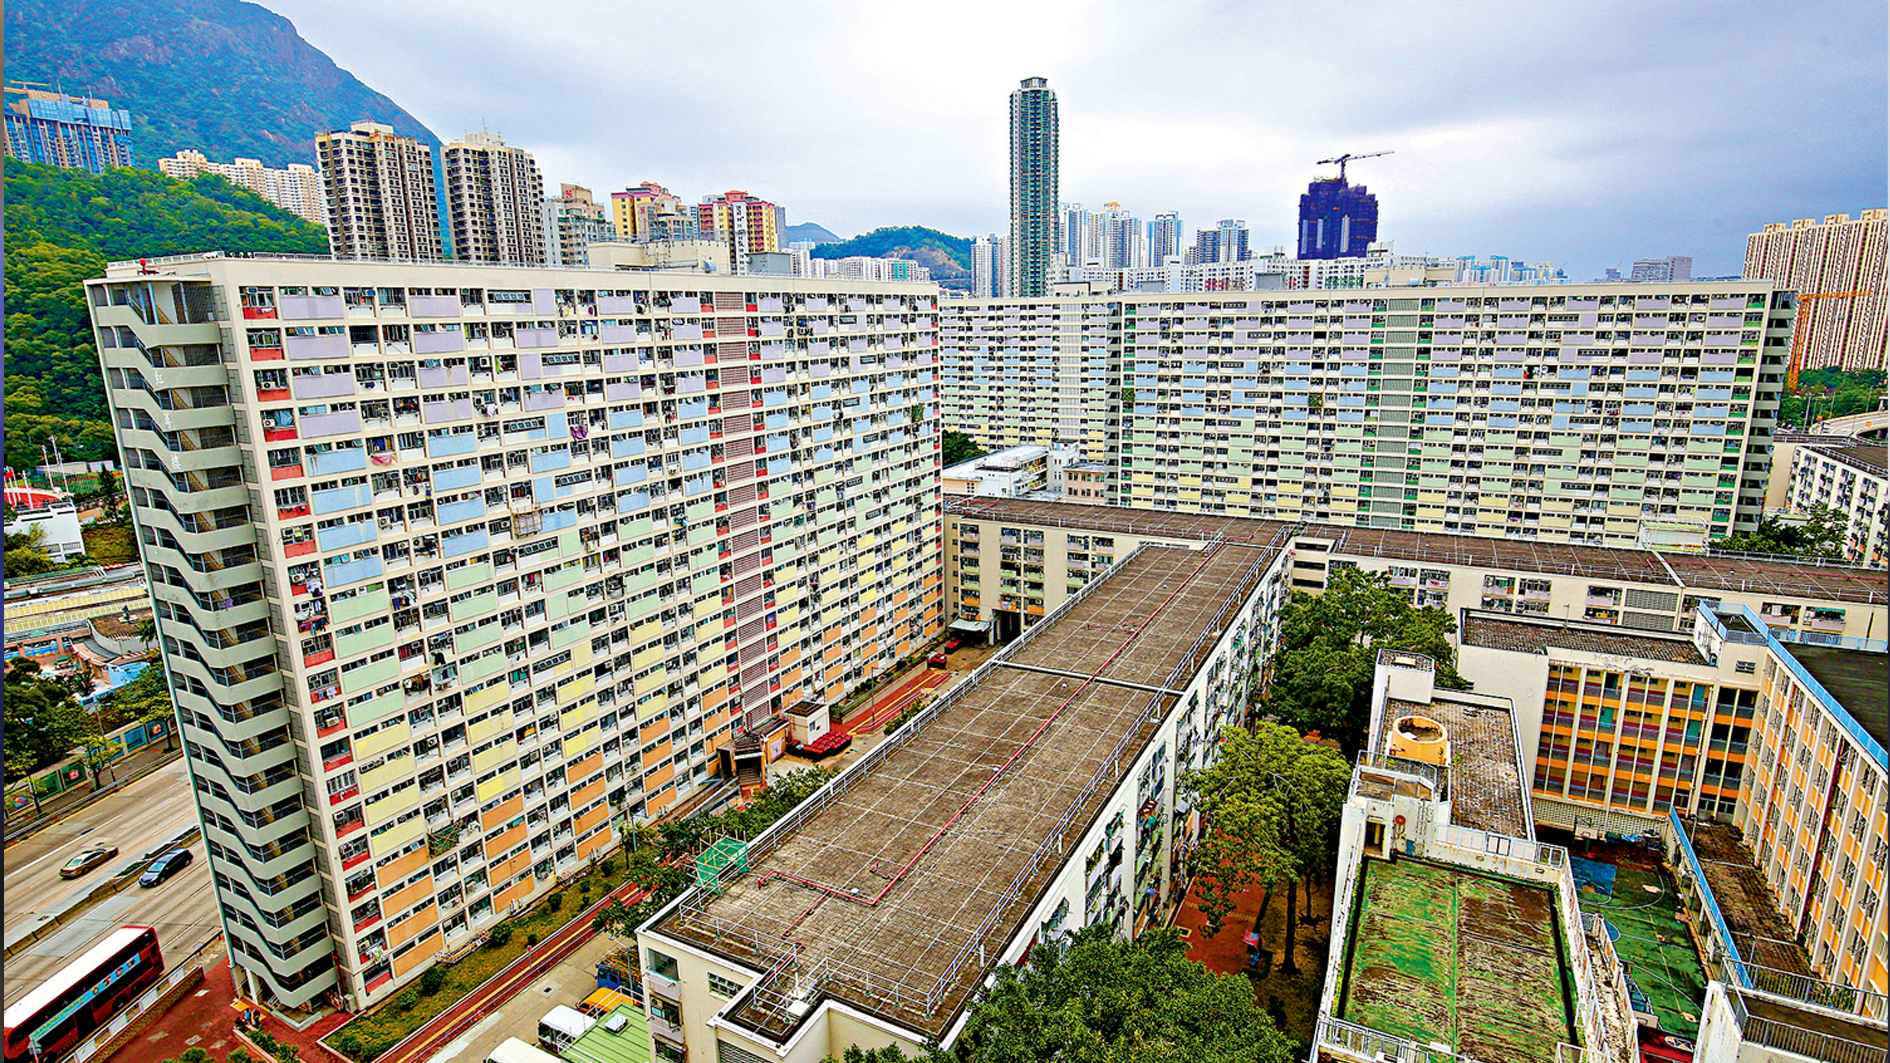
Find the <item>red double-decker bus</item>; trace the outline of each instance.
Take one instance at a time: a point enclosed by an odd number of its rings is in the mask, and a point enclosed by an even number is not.
[[[154,928],[126,925],[113,933],[4,1011],[4,1061],[9,1062],[56,1058],[113,1017],[116,1012],[159,978],[165,967]]]

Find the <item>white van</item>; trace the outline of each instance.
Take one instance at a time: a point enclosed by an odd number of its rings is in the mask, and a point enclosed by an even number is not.
[[[487,1057],[486,1063],[563,1063],[555,1056],[516,1038],[508,1038]]]
[[[555,1053],[572,1044],[595,1025],[595,1020],[568,1006],[558,1005],[551,1009],[540,1021],[538,1028],[538,1042]]]

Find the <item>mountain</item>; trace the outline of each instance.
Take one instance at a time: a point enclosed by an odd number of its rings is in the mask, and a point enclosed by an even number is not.
[[[816,243],[840,242],[842,238],[817,223],[805,222],[788,226],[782,235],[781,242],[783,246],[799,241],[812,241]]]
[[[5,11],[6,79],[56,85],[71,93],[99,97],[131,112],[136,158],[146,167],[187,147],[218,161],[247,156],[272,167],[315,162],[313,135],[319,129],[345,129],[353,120],[374,119],[436,147],[440,140],[412,115],[344,70],[302,38],[289,20],[257,5],[236,0],[10,0]]]
[[[908,259],[930,268],[932,278],[943,288],[968,289],[971,281],[971,240],[924,227],[905,226],[901,227],[883,227],[849,240],[822,244],[813,250],[812,257],[826,259],[860,256]]]
[[[327,251],[326,231],[212,175],[181,183],[149,169],[120,168],[99,175],[8,160],[5,170],[5,436],[7,465],[37,465],[39,443],[52,434],[74,461],[116,458],[85,299],[84,280],[102,275],[107,261],[206,251],[321,254]]]

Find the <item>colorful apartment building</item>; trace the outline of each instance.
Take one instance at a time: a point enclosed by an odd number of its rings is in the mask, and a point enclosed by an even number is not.
[[[613,827],[715,798],[717,749],[740,732],[770,729],[790,704],[833,699],[918,649],[941,628],[934,287],[676,274],[193,256],[114,265],[88,287],[96,334],[227,937],[245,996],[293,1008],[331,999],[355,1010],[381,999],[615,843]]]
[[[1885,682],[1887,660],[1884,640],[1816,639],[1773,633],[1748,611],[1743,627],[1728,623],[1728,642],[1737,634],[1762,652],[1758,709],[1752,727],[1753,756],[1735,821],[1766,880],[1780,899],[1789,925],[1800,936],[1818,975],[1829,982],[1870,989],[1881,996],[1890,991],[1883,903],[1890,890],[1890,760],[1885,755],[1890,739],[1890,699]]]
[[[701,237],[729,245],[735,262],[745,262],[749,253],[776,252],[781,251],[782,208],[738,190],[731,190],[719,196],[704,197],[696,208],[697,226]]]
[[[1598,545],[1634,545],[1674,536],[1693,545],[1753,526],[1762,513],[1771,432],[1792,336],[1793,296],[1765,281],[1326,292],[1226,292],[1201,295],[1131,294],[949,302],[942,323],[945,425],[990,447],[1078,440],[1119,469],[1119,501],[1139,508]]]

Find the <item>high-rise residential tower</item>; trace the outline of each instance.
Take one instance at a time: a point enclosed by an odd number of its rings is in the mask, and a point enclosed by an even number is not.
[[[462,261],[487,264],[542,266],[548,262],[542,224],[543,180],[533,156],[523,149],[505,145],[499,134],[478,131],[443,147],[446,183],[455,256]]]
[[[1182,220],[1177,212],[1165,212],[1156,215],[1154,219],[1148,226],[1148,264],[1154,266],[1163,265],[1169,257],[1180,256],[1183,252],[1182,242],[1183,232]]]
[[[699,238],[717,241],[729,247],[732,261],[739,267],[751,253],[776,252],[780,250],[780,225],[782,210],[773,203],[754,197],[744,191],[731,190],[720,196],[703,198],[696,208]]]
[[[1248,224],[1242,219],[1221,219],[1214,229],[1204,229],[1197,232],[1195,244],[1189,253],[1192,264],[1243,262],[1251,257]]]
[[[318,132],[315,138],[319,167],[322,171],[328,207],[330,248],[336,258],[438,261],[444,257],[432,149],[415,138],[398,135],[392,127],[374,122],[355,122],[348,131]]]
[[[613,240],[615,230],[604,206],[595,201],[589,189],[573,184],[561,184],[559,196],[545,198],[543,221],[548,264],[555,266],[580,267],[588,264],[588,248],[591,243]]]
[[[1058,112],[1056,96],[1043,77],[1025,78],[1010,96],[1010,230],[1008,282],[1010,293],[1022,297],[1037,297],[1047,294],[1047,277],[1052,256],[1058,251]]]
[[[99,173],[108,168],[134,166],[129,111],[111,108],[106,101],[10,84],[4,87],[5,155],[31,162]]]
[[[1006,238],[993,234],[974,238],[972,248],[972,283],[971,298],[1001,298],[1005,295]]]
[[[1376,198],[1363,186],[1351,186],[1341,177],[1311,181],[1307,193],[1301,197],[1299,211],[1298,257],[1302,259],[1325,259],[1365,256],[1377,236],[1378,206]]]
[[[698,235],[697,211],[657,182],[645,182],[634,188],[610,194],[611,208],[616,240],[626,242],[643,242],[659,240],[694,240]]]
[[[1099,294],[946,303],[941,320],[943,429],[973,432],[987,448],[1081,440],[1087,458],[1116,466],[1121,504],[1193,512],[1318,521],[1385,529],[1616,546],[1655,541],[1693,545],[1754,528],[1762,514],[1783,370],[1792,339],[1791,294],[1773,282],[1733,282],[1394,290]]]
[[[285,169],[267,168],[257,159],[238,158],[231,164],[214,163],[195,150],[181,150],[174,157],[157,160],[159,169],[168,176],[181,180],[188,180],[205,173],[218,174],[236,186],[250,189],[273,204],[316,224],[326,225],[327,217],[322,175],[311,166],[299,163],[291,164]]]
[[[1853,219],[1847,214],[1829,214],[1821,220],[1801,219],[1788,223],[1772,223],[1748,237],[1744,277],[1769,279],[1799,292],[1801,368],[1885,369],[1890,343],[1887,321],[1887,248],[1890,244],[1890,210],[1870,209]]]
[[[659,815],[727,782],[718,749],[774,733],[801,702],[824,706],[924,646],[941,628],[941,507],[935,389],[937,295],[933,285],[672,273],[200,256],[168,261],[161,277],[121,261],[92,283],[94,323],[203,834],[236,977],[245,998],[296,1008],[335,998],[349,1011],[376,1004],[617,843],[613,824]]]
[[[1629,278],[1634,283],[1670,283],[1690,280],[1693,260],[1691,256],[1669,256],[1664,258],[1635,260]]]

